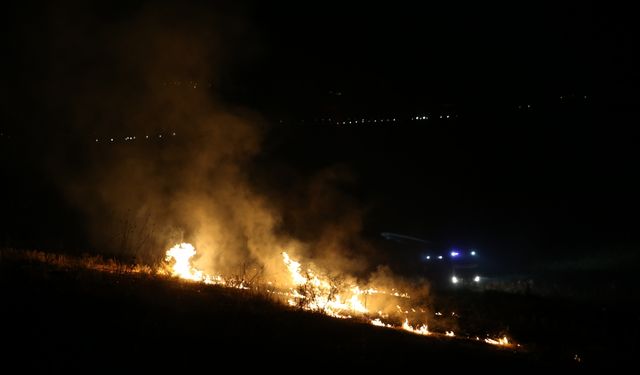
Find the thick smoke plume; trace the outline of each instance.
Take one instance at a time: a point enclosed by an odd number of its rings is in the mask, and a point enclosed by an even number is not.
[[[55,166],[67,196],[86,215],[88,230],[97,249],[135,258],[139,262],[158,263],[168,248],[181,241],[192,242],[198,251],[194,265],[206,272],[233,275],[251,273],[267,281],[287,280],[280,253],[286,251],[338,279],[358,275],[363,282],[385,280],[385,285],[393,284],[387,272],[379,272],[369,280],[365,273],[371,265],[366,260],[374,251],[358,236],[362,228],[361,211],[355,208],[350,198],[334,189],[333,184],[351,178],[347,168],[337,167],[319,171],[310,179],[293,179],[285,191],[258,191],[251,179],[256,166],[252,161],[259,153],[268,127],[257,114],[225,104],[215,93],[234,58],[242,54],[243,44],[252,45],[243,17],[225,15],[223,22],[216,12],[195,8],[142,8],[124,18],[120,17],[96,29],[91,21],[93,14],[82,15],[83,22],[60,15],[66,24],[52,45],[60,50],[60,64],[52,74],[51,87],[73,84],[70,96],[51,100],[65,108],[76,133],[81,135],[82,161],[71,167],[59,164]]]
[[[191,7],[187,9],[173,7],[159,10],[141,9],[130,18],[98,30],[89,29],[93,37],[89,40],[83,39],[81,29],[70,33],[96,56],[89,69],[77,67],[80,77],[73,77],[77,90],[71,103],[74,122],[92,143],[82,169],[73,171],[74,184],[65,186],[70,198],[86,212],[92,238],[100,248],[137,257],[142,261],[153,261],[161,258],[165,250],[176,242],[189,240],[199,249],[199,266],[219,272],[234,272],[249,263],[264,266],[289,244],[286,238],[274,235],[279,221],[278,213],[262,196],[252,189],[247,179],[250,160],[259,152],[263,130],[260,119],[246,111],[233,110],[214,96],[227,49],[218,36],[228,30],[213,13]]]

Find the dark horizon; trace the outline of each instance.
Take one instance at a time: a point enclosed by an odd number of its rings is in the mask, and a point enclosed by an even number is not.
[[[632,308],[640,299],[640,224],[638,108],[637,12],[611,4],[465,4],[457,2],[374,3],[174,0],[90,1],[71,0],[46,4],[15,0],[4,6],[0,138],[0,316],[6,324],[4,367],[50,372],[170,368],[197,373],[225,368],[294,369],[397,368],[498,369],[622,368],[637,358],[640,314]]]
[[[379,233],[388,231],[429,239],[439,248],[458,247],[479,248],[499,264],[526,269],[541,263],[591,264],[599,258],[621,268],[637,257],[636,213],[640,207],[635,169],[638,159],[633,125],[636,121],[638,71],[633,58],[635,36],[630,14],[618,9],[587,6],[514,6],[509,9],[480,6],[439,5],[419,7],[277,5],[249,2],[212,5],[201,2],[175,7],[165,2],[159,8],[166,29],[183,27],[196,12],[217,14],[215,28],[221,35],[210,35],[195,22],[198,37],[217,46],[210,77],[168,69],[149,87],[182,95],[194,86],[218,97],[231,112],[251,112],[265,127],[262,148],[246,169],[253,186],[276,202],[280,195],[301,193],[294,187],[323,171],[340,169],[333,183],[338,195],[362,214],[362,236],[385,248]],[[143,0],[133,4],[66,5],[60,8],[19,4],[10,7],[11,20],[6,23],[10,54],[7,66],[2,134],[4,180],[4,211],[15,213],[3,219],[5,246],[92,248],[82,209],[67,204],[51,160],[66,166],[65,174],[84,169],[84,155],[100,150],[108,156],[111,147],[94,140],[127,137],[129,117],[111,115],[99,125],[78,126],[73,103],[110,85],[126,93],[142,93],[139,81],[125,81],[128,71],[114,68],[114,32],[151,7]],[[318,120],[330,117],[344,120],[398,117],[397,123],[336,125]],[[285,211],[283,229],[311,236],[298,222],[314,218],[288,217]],[[430,121],[409,120],[421,114],[430,114]],[[101,109],[117,112],[122,102]],[[31,225],[34,216],[40,217],[41,225]],[[383,258],[394,259],[394,249]],[[451,113],[451,120],[437,118]]]

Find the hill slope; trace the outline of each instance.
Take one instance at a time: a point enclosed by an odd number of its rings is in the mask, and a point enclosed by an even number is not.
[[[115,274],[80,268],[63,269],[45,263],[3,259],[0,263],[0,288],[3,303],[0,311],[8,330],[5,339],[12,344],[6,358],[17,362],[25,370],[49,371],[54,370],[129,369],[133,367],[145,370],[174,368],[210,370],[228,366],[239,371],[251,367],[299,370],[328,370],[349,367],[361,369],[383,365],[398,368],[444,366],[450,369],[492,367],[497,366],[524,367],[549,365],[548,361],[529,353],[515,352],[465,340],[424,337],[349,320],[341,320],[288,308],[265,297],[245,291],[185,282],[142,274]]]

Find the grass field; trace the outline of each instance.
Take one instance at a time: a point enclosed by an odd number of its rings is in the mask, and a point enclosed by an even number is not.
[[[505,331],[522,344],[522,348],[501,348],[470,340],[430,336],[424,337],[394,329],[375,327],[359,319],[342,320],[285,306],[264,293],[181,281],[114,262],[102,270],[94,257],[76,260],[36,252],[27,258],[14,251],[2,251],[0,261],[1,314],[5,329],[3,338],[9,350],[3,352],[4,364],[15,362],[22,370],[55,371],[83,371],[127,369],[164,370],[171,368],[218,371],[223,367],[238,371],[254,367],[298,371],[333,371],[346,368],[371,369],[387,366],[400,370],[417,367],[426,370],[434,367],[452,369],[563,367],[571,368],[618,363],[633,351],[630,331],[614,338],[615,326],[620,320],[608,321],[608,315],[597,316],[584,305],[527,296],[519,296],[496,293],[462,293],[433,297],[436,306],[444,311],[457,311],[461,317],[457,323],[461,333],[482,330]]]

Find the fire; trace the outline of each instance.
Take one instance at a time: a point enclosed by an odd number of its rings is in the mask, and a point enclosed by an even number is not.
[[[321,312],[332,317],[346,319],[354,316],[367,317],[370,313],[365,304],[361,299],[363,295],[382,294],[408,299],[412,298],[407,294],[393,289],[389,292],[373,287],[362,288],[358,285],[352,284],[345,285],[330,277],[314,271],[310,268],[304,269],[301,263],[291,258],[286,252],[282,252],[283,261],[288,271],[291,283],[294,287],[290,288],[288,292],[281,289],[268,290],[268,292],[284,296],[289,305],[309,310]],[[228,282],[221,276],[211,276],[192,266],[191,259],[197,254],[194,246],[188,243],[180,243],[169,249],[166,253],[165,261],[171,265],[171,275],[184,279],[211,284],[215,284],[248,289],[244,284],[236,285]],[[407,317],[400,326],[385,322],[380,317],[387,319],[389,315],[377,310],[378,318],[369,319],[369,323],[375,326],[396,329],[401,329],[419,335],[430,335],[427,324],[416,326],[411,325]],[[483,341],[489,344],[503,346],[510,346],[509,340],[505,337],[496,339],[487,338]],[[398,312],[404,315],[409,314],[409,310],[404,309],[396,305]],[[454,337],[454,331],[446,331],[444,335]],[[416,308],[410,308],[411,312],[416,313]],[[435,316],[442,316],[441,312],[436,312]],[[424,313],[423,309],[419,310]]]
[[[303,271],[300,263],[294,260],[285,252],[282,253],[284,263],[288,270],[295,288],[291,288],[291,297],[287,302],[293,306],[298,306],[308,310],[321,311],[328,315],[340,318],[351,317],[351,313],[364,314],[369,312],[360,299],[359,295],[367,293],[355,285],[344,291],[337,287],[336,282],[328,277],[316,274],[313,270],[309,269]]]
[[[309,268],[303,270],[301,263],[291,258],[286,252],[282,252],[283,261],[289,272],[291,280],[295,287],[290,290],[292,298],[288,298],[289,305],[302,307],[307,310],[320,311],[328,315],[340,318],[351,317],[351,314],[368,315],[369,311],[361,299],[362,295],[382,294],[410,299],[408,293],[401,293],[393,289],[390,293],[373,287],[363,288],[354,284],[338,287],[338,282],[327,276],[321,275]]]
[[[171,271],[172,275],[183,279],[201,282],[208,284],[226,284],[225,280],[220,276],[213,276],[205,274],[204,272],[191,266],[191,259],[196,253],[195,247],[191,244],[187,243],[181,243],[172,247],[166,252],[165,261],[169,263],[173,258],[174,262]]]
[[[337,282],[310,269],[303,270],[301,263],[291,259],[287,253],[282,253],[284,264],[288,270],[294,288],[286,289],[277,287],[275,282],[270,281],[257,287],[266,292],[277,296],[291,305],[300,307],[306,310],[314,310],[336,318],[348,318],[355,317],[363,319],[372,325],[392,329],[401,329],[418,335],[443,335],[455,337],[453,330],[442,333],[428,331],[427,324],[416,326],[410,325],[408,316],[410,309],[413,314],[428,312],[420,307],[405,309],[396,304],[397,313],[378,311],[370,312],[361,300],[361,296],[380,294],[408,299],[412,298],[407,294],[393,289],[389,292],[370,286],[364,288],[353,283],[345,285]],[[50,263],[67,268],[80,266],[104,272],[161,274],[165,275],[169,274],[182,279],[209,284],[215,284],[230,288],[251,289],[255,284],[231,278],[227,279],[219,275],[210,275],[192,266],[191,260],[196,254],[196,248],[188,243],[179,243],[166,251],[165,266],[154,270],[150,267],[141,265],[118,264],[112,261],[106,262],[100,257],[74,259],[66,256],[49,254],[34,251],[20,252],[21,256],[31,260]],[[506,336],[495,338],[488,337],[483,340],[486,344],[508,347],[522,347],[511,342]],[[397,318],[405,314],[403,323],[399,326]],[[446,315],[438,311],[433,314],[438,317]],[[481,341],[479,336],[465,338]],[[459,316],[452,311],[451,316]],[[371,319],[375,313],[376,319]]]
[[[382,322],[379,318],[375,318],[377,319],[370,320],[370,323],[375,326],[377,326],[390,328],[394,327],[390,324],[389,324]]]
[[[301,275],[300,271],[301,267],[300,263],[292,260],[286,252],[282,252],[284,262],[288,269],[293,279],[293,282],[297,285],[301,285],[306,283],[308,279]]]
[[[405,320],[402,325],[402,329],[416,334],[425,335],[429,335],[430,333],[426,324],[415,328],[411,325],[409,323],[407,318],[405,318]]]
[[[191,264],[190,260],[196,253],[194,246],[188,243],[180,243],[169,249],[166,253],[165,261],[169,262],[173,259],[175,262],[172,270],[173,275],[185,279],[196,281],[203,281],[203,272],[193,268]]]
[[[501,338],[498,338],[497,340],[489,338],[486,338],[484,341],[489,344],[501,346],[509,346],[510,344],[508,338],[505,336]]]

